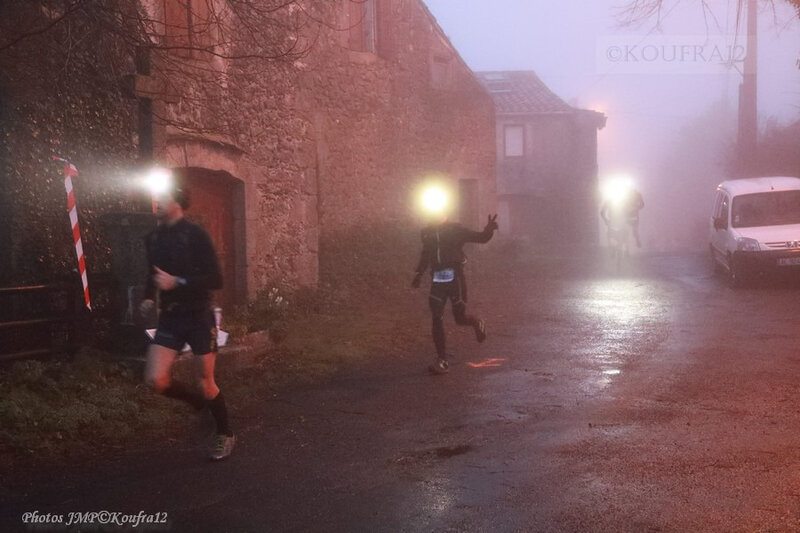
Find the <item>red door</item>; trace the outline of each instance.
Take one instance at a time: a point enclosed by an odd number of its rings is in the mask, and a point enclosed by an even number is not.
[[[213,296],[215,303],[224,309],[232,312],[235,302],[236,289],[235,246],[234,218],[233,213],[235,180],[226,173],[194,168],[184,169],[186,185],[190,193],[191,202],[187,215],[188,219],[203,226],[210,236],[216,250],[223,278],[223,288]]]

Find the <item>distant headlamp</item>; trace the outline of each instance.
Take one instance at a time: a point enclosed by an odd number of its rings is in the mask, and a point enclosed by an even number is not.
[[[618,205],[624,202],[630,195],[633,187],[631,179],[626,177],[616,177],[605,180],[601,186],[601,192],[603,200],[613,205]]]

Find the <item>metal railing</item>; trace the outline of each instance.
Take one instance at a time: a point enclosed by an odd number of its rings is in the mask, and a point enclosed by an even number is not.
[[[74,284],[65,282],[46,284],[0,287],[0,361],[5,361],[49,355],[64,354],[73,354],[77,347],[76,323],[78,316],[77,290]]]

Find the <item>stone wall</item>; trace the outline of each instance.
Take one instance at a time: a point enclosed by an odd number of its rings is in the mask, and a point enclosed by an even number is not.
[[[48,32],[32,34],[12,47],[5,47],[0,54],[0,177],[0,204],[4,220],[1,241],[0,282],[7,284],[30,282],[39,283],[70,275],[77,267],[61,164],[53,161],[52,156],[70,158],[81,174],[73,179],[88,270],[92,272],[108,271],[111,262],[109,245],[105,238],[101,218],[104,213],[131,208],[131,202],[126,187],[126,170],[134,164],[136,151],[134,102],[123,95],[119,73],[133,68],[124,40],[94,24],[89,12],[78,11],[68,20],[56,25]],[[6,3],[0,11],[0,35],[8,39],[14,38],[18,29],[49,23],[55,15],[38,10],[35,2]]]
[[[436,174],[445,175],[454,180],[469,178],[482,180],[483,201],[481,217],[494,208],[493,102],[446,41],[425,7],[419,2],[395,2],[391,27],[378,28],[392,33],[392,49],[382,51],[383,55],[367,55],[337,47],[334,34],[330,45],[321,48],[304,74],[303,86],[317,89],[308,92],[309,107],[316,117],[318,135],[316,139],[321,249],[325,253],[342,256],[342,248],[366,228],[401,228],[416,237],[418,230],[412,199],[412,188],[427,176]],[[442,80],[432,80],[432,60],[435,56],[446,59],[448,71]],[[410,270],[413,257],[403,269]],[[385,238],[400,239],[401,233]]]
[[[293,20],[302,12],[314,15],[297,35],[278,24],[258,30],[277,46],[296,40],[309,48],[304,54],[249,59],[245,41],[214,49],[215,54],[179,55],[159,48],[166,41],[153,34],[152,72],[135,79],[134,87],[154,100],[154,159],[169,166],[221,171],[241,182],[244,194],[242,271],[249,299],[271,283],[314,284],[365,262],[352,249],[365,245],[369,254],[387,257],[407,271],[413,264],[419,224],[411,203],[411,188],[431,173],[480,181],[480,217],[495,209],[493,103],[448,42],[420,0],[377,0],[380,17],[375,51],[352,50],[352,9],[361,2],[337,0],[328,2],[295,2],[274,13],[276,22]],[[68,267],[71,250],[67,223],[60,220],[41,226],[37,219],[63,209],[58,170],[47,158],[59,154],[72,158],[81,171],[78,193],[90,272],[111,267],[96,217],[105,212],[142,209],[125,188],[139,169],[136,101],[125,97],[120,83],[134,71],[135,46],[111,35],[87,41],[78,60],[52,51],[67,34],[46,32],[16,48],[33,57],[50,52],[49,59],[20,72],[19,54],[0,54],[0,94],[9,95],[12,103],[2,106],[4,171],[19,189],[5,195],[2,205],[13,204],[23,231],[57,247],[55,271]],[[13,267],[22,272],[30,262],[43,261],[41,252],[18,252]],[[163,2],[143,1],[149,18],[164,20]],[[92,53],[98,42],[117,55],[99,65]],[[97,6],[133,8],[135,0],[110,0]],[[101,32],[87,11],[83,31]],[[235,20],[223,0],[213,0],[228,20]],[[37,90],[24,92],[30,82]]]
[[[335,28],[349,28],[349,0],[314,5],[321,10],[317,15],[331,24],[315,28],[314,43],[308,54],[293,61],[259,63],[232,61],[222,67],[230,93],[215,101],[226,109],[212,114],[229,116],[233,125],[224,136],[204,135],[190,137],[174,130],[167,135],[166,159],[170,164],[223,169],[245,183],[248,294],[252,295],[270,283],[313,284],[345,266],[336,262],[354,258],[347,251],[367,228],[390,228],[390,239],[402,239],[403,231],[394,234],[392,227],[417,235],[418,228],[411,200],[411,188],[428,174],[444,174],[452,179],[469,178],[481,180],[481,216],[494,209],[494,184],[493,103],[449,44],[423,4],[415,0],[385,0],[378,31],[383,33],[383,45],[376,52],[350,50],[347,31]],[[173,120],[197,121],[205,113],[185,99],[168,107]],[[444,74],[432,72],[434,59],[446,65]],[[338,260],[320,259],[320,253]]]

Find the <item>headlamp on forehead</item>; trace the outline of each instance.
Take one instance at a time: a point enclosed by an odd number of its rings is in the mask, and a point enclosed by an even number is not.
[[[443,183],[437,181],[427,183],[418,188],[416,202],[417,208],[422,215],[426,217],[440,217],[447,216],[452,208],[452,191]]]
[[[174,181],[172,172],[167,169],[159,167],[155,167],[149,171],[144,180],[144,184],[154,197],[163,195],[171,191],[174,186]]]
[[[633,182],[630,177],[624,175],[620,176],[615,176],[604,180],[601,186],[601,193],[604,201],[614,205],[618,205],[624,203],[633,192]]]
[[[183,179],[180,174],[176,175],[172,169],[168,169],[161,167],[153,167],[142,179],[142,186],[149,191],[152,198],[155,212],[155,203],[160,197],[168,196],[175,200],[184,210],[189,208],[190,203],[190,196],[189,191],[185,188]]]
[[[435,214],[439,214],[444,213],[449,204],[449,198],[447,193],[443,188],[436,186],[430,186],[423,191],[421,199],[423,209],[428,212]]]

